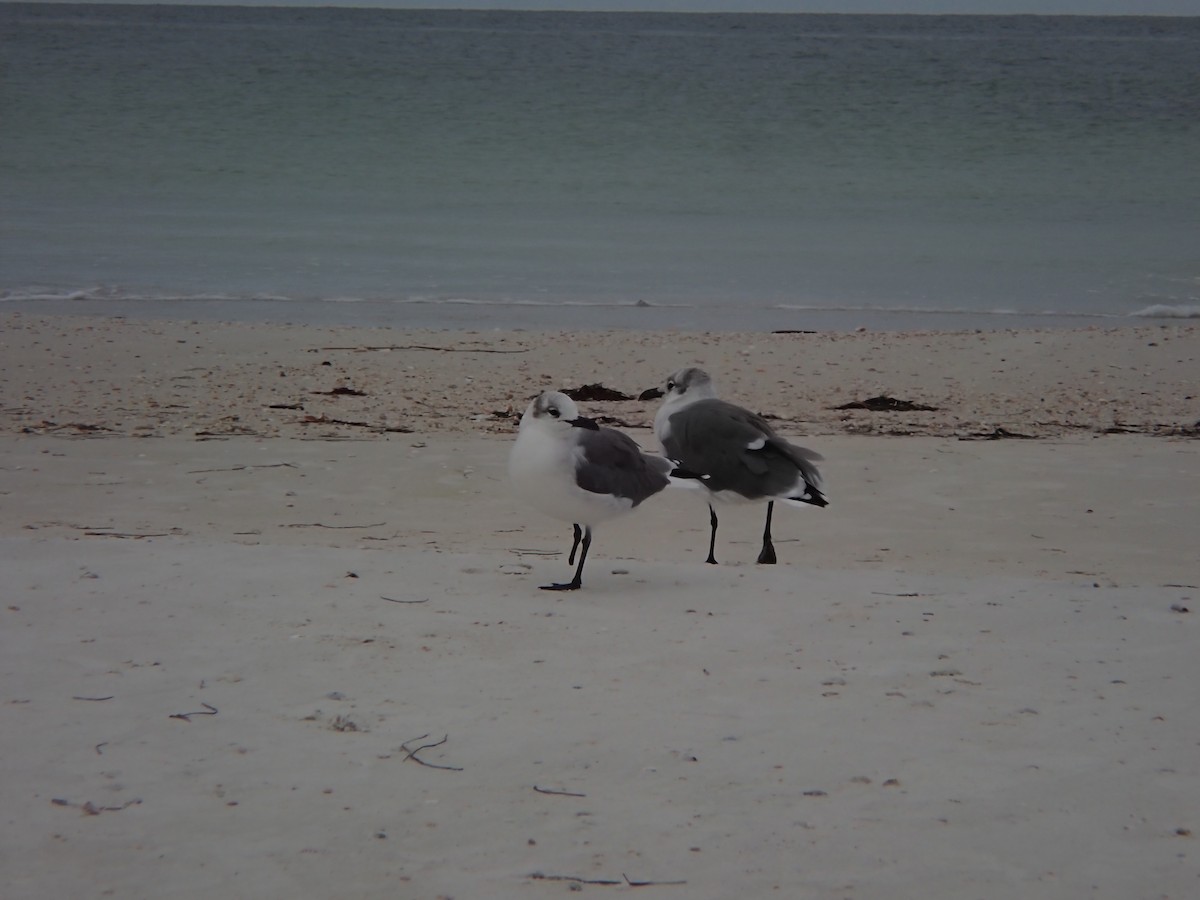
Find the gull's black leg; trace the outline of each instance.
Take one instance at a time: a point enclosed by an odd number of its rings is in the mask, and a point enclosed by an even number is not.
[[[771,536],[771,525],[774,501],[769,501],[767,509],[766,521],[764,529],[762,549],[757,559],[758,564],[775,564],[777,560]]]
[[[711,528],[710,543],[708,555],[706,562],[714,565],[718,564],[714,554],[715,543],[718,521],[715,510],[711,504],[709,504],[710,514],[710,522]]]
[[[583,529],[580,557],[573,580],[568,583],[558,583],[542,586],[540,588],[546,590],[561,591],[577,590],[582,586],[581,575],[591,542],[591,530],[589,526]]]
[[[568,560],[569,564],[573,565],[575,561],[575,555],[580,543],[582,535],[582,530],[579,524],[573,524],[574,534],[574,539]]]

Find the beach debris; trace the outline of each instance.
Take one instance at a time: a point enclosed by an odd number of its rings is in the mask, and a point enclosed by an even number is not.
[[[431,763],[416,756],[421,751],[444,745],[448,740],[448,733],[440,740],[409,749],[408,744],[423,740],[429,737],[428,732],[416,738],[408,740],[400,745],[400,749],[406,753],[405,759],[414,761],[423,766],[431,768],[454,771],[463,771],[462,767],[458,767]]]
[[[327,391],[312,391],[311,393],[315,395],[332,396],[352,396],[359,397],[368,396],[365,392],[344,386],[339,386]]]
[[[240,420],[240,416],[234,415],[220,418],[221,423],[230,423],[225,425],[225,429],[220,431],[213,429],[202,430],[195,433],[196,438],[222,438],[234,436],[262,436],[260,432],[248,426],[237,424]]]
[[[632,400],[633,397],[617,390],[609,388],[599,383],[590,383],[574,389],[564,389],[563,393],[577,402],[616,402]]]
[[[284,467],[293,468],[298,468],[295,464],[287,462],[270,464],[257,464],[241,465],[225,468],[218,468],[195,470],[189,470],[187,474],[202,474],[224,472],[234,472],[262,468],[280,468]]]
[[[120,805],[114,806],[100,806],[88,801],[80,804],[61,798],[52,798],[51,803],[56,806],[78,808],[86,815],[92,816],[99,815],[104,812],[110,812],[121,811],[135,805],[140,805],[143,801],[139,798],[132,799]]]
[[[533,790],[539,793],[558,796],[563,796],[579,798],[585,798],[587,794],[556,789],[543,788],[535,784]]]
[[[547,874],[540,872],[533,872],[528,876],[531,880],[568,882],[573,885],[592,885],[641,887],[654,886],[683,885],[687,884],[686,880],[653,881],[649,880],[632,880],[623,872],[620,880],[614,879],[590,879],[579,876],[567,875]]]
[[[96,697],[86,696],[72,696],[73,701],[74,700],[95,702],[99,702],[114,699],[114,695]]]
[[[320,425],[334,425],[365,428],[380,433],[413,433],[414,429],[406,426],[387,426],[363,421],[345,420],[329,417],[324,414],[316,415],[309,414],[298,420],[298,424],[305,425],[315,424]]]
[[[1192,438],[1200,438],[1200,419],[1191,426],[1184,425],[1170,426],[1158,426],[1157,431],[1165,436]]]
[[[886,395],[881,395],[861,401],[854,401],[841,405],[830,407],[830,409],[839,411],[852,410],[864,410],[876,412],[938,411],[938,408],[905,400],[896,399]]]
[[[96,436],[115,435],[119,433],[108,427],[97,424],[75,422],[62,424],[48,420],[42,420],[38,425],[30,426],[25,426],[21,429],[21,433],[30,434],[55,434],[72,433],[76,436]]]
[[[997,427],[990,432],[978,432],[958,437],[960,441],[987,440],[1018,439],[1026,439],[1031,440],[1036,439],[1035,435],[1013,432],[1001,427]]]
[[[355,722],[346,716],[340,714],[330,720],[329,727],[333,730],[340,732],[358,732],[362,730]]]
[[[329,525],[319,522],[314,523],[294,523],[284,524],[279,527],[298,528],[320,528],[337,530],[356,529],[364,529],[382,527],[388,523],[384,522],[358,525]]]
[[[567,882],[571,883],[572,889],[577,889],[576,886],[584,884],[614,886],[623,884],[622,881],[610,879],[589,879],[579,876],[565,875],[545,874],[541,872],[532,872],[528,877],[532,880],[557,881]]]
[[[400,604],[421,604],[429,602],[429,598],[409,600],[407,599],[397,599],[381,595],[380,594],[380,599],[390,602]]]
[[[218,712],[217,708],[207,703],[202,702],[201,705],[206,708],[201,711],[196,711],[184,713],[171,714],[169,718],[179,719],[191,723],[191,717],[199,715],[210,716],[216,715]]]
[[[625,428],[645,428],[649,426],[645,423],[632,423],[618,417],[610,416],[597,416],[593,418],[599,424]]]
[[[129,539],[133,540],[180,535],[184,533],[182,530],[176,528],[169,532],[157,533],[132,533],[122,532],[90,530],[84,531],[85,536],[93,536],[108,537],[120,539]]]
[[[308,352],[335,351],[367,352],[372,351],[384,352],[400,350],[414,350],[448,352],[481,353],[497,353],[508,354],[529,352],[529,348],[512,348],[514,349],[433,346],[429,345],[380,345],[378,346],[346,346],[324,347],[312,349]]]

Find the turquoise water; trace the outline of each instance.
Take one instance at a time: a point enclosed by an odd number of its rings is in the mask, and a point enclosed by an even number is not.
[[[9,309],[446,327],[910,328],[1139,322],[1200,312],[1200,19],[1040,17],[591,14],[2,4],[0,8],[0,297]]]

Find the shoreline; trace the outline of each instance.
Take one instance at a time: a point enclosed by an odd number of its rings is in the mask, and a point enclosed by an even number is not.
[[[16,290],[7,297],[0,312],[40,317],[77,317],[152,322],[177,321],[264,326],[308,325],[325,328],[391,328],[409,331],[494,331],[591,333],[609,331],[664,331],[682,333],[793,333],[846,334],[863,330],[881,333],[1038,330],[1070,331],[1091,328],[1136,328],[1194,324],[1200,316],[1200,306],[1192,302],[1149,302],[1135,310],[1098,312],[998,309],[974,310],[962,308],[847,306],[775,302],[745,307],[637,299],[630,301],[581,300],[566,302],[441,299],[386,300],[349,298],[300,299],[288,298],[175,297],[169,300],[92,296],[86,291],[60,296],[24,295]]]

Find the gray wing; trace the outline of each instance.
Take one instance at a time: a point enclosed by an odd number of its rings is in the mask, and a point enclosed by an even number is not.
[[[777,495],[795,483],[797,470],[812,487],[819,487],[821,478],[814,462],[821,459],[818,453],[793,444],[778,436],[764,419],[740,407],[722,400],[712,399],[691,404],[670,417],[669,435],[664,444],[666,455],[688,470],[706,476],[705,486],[715,492],[731,490],[753,499]]]
[[[594,493],[607,494],[631,500],[634,507],[665,488],[669,481],[666,473],[673,467],[666,459],[646,455],[633,440],[621,432],[606,427],[595,431],[581,431],[579,442],[582,453],[576,467],[576,484],[583,489]]]

